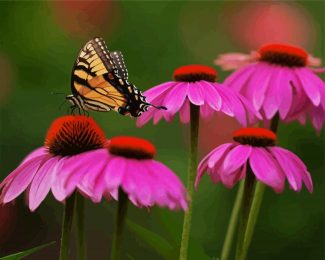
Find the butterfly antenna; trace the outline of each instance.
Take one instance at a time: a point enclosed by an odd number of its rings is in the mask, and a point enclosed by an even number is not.
[[[148,103],[148,105],[160,110],[166,110],[168,109],[164,106],[156,106],[152,104]]]

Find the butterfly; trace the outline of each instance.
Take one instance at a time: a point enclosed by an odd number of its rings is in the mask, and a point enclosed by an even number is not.
[[[164,107],[158,107],[146,102],[145,96],[132,84],[128,82],[128,72],[124,62],[123,54],[119,51],[110,52],[107,47],[105,42],[101,37],[96,37],[86,43],[80,51],[73,67],[71,79],[71,88],[72,94],[65,97],[72,105],[72,111],[77,108],[84,111],[91,110],[104,112],[114,110],[123,115],[129,115],[133,117],[138,117],[150,107],[154,107],[158,109],[167,109]]]

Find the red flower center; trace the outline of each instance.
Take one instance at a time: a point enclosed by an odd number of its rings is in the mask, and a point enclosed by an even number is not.
[[[115,155],[122,156],[127,158],[140,159],[152,159],[156,153],[156,149],[152,143],[144,139],[135,137],[127,136],[119,136],[111,139],[110,140],[108,146],[110,153]]]
[[[260,60],[263,61],[284,66],[293,67],[301,67],[306,66],[307,62],[308,55],[306,51],[298,47],[288,45],[278,44],[269,44],[262,47],[257,51],[260,55]]]
[[[203,80],[211,82],[215,82],[217,77],[217,73],[215,69],[208,66],[202,65],[186,65],[188,66],[183,66],[176,69],[173,74],[173,77],[175,81],[189,82],[193,82]]]
[[[100,148],[103,148],[106,142],[105,135],[103,131],[92,118],[84,116],[74,116],[71,115],[58,118],[53,121],[46,135],[45,144],[48,148],[50,153],[57,155],[66,156],[78,154],[83,152]]]
[[[241,128],[233,133],[233,139],[238,142],[245,145],[258,146],[264,147],[269,146],[274,146],[276,141],[277,137],[275,133],[267,129],[263,128]]]

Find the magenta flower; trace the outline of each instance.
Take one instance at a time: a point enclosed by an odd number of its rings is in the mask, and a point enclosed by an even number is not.
[[[230,189],[233,185],[246,176],[248,167],[251,169],[257,180],[271,187],[277,192],[282,192],[284,188],[285,179],[287,179],[291,188],[295,191],[300,191],[302,187],[303,182],[310,193],[314,190],[311,177],[304,163],[293,153],[281,147],[275,146],[276,135],[269,130],[262,128],[244,128],[235,132],[233,137],[235,142],[231,143],[227,143],[219,146],[209,153],[199,164],[195,185],[197,187],[202,176],[207,171],[214,183],[220,182]]]
[[[155,125],[163,118],[170,123],[178,111],[182,123],[188,123],[190,120],[190,103],[200,107],[200,116],[204,118],[209,118],[216,112],[221,112],[229,116],[234,117],[243,125],[247,125],[255,122],[259,116],[247,100],[232,90],[219,83],[215,82],[217,74],[215,70],[207,66],[199,65],[189,65],[178,68],[174,72],[174,81],[167,82],[154,87],[144,92],[144,94],[149,102],[157,106],[164,106],[168,110],[156,110],[151,108],[137,120],[137,125],[142,126],[152,119]]]
[[[0,203],[7,203],[12,201],[25,191],[27,196],[27,202],[31,211],[34,211],[46,197],[50,190],[58,201],[63,201],[71,195],[78,186],[82,176],[91,169],[96,169],[97,161],[107,157],[106,149],[102,149],[106,143],[106,139],[104,133],[96,123],[91,118],[83,116],[65,116],[55,120],[52,124],[47,134],[44,146],[37,149],[28,155],[18,167],[5,178],[1,184],[1,190]]]
[[[121,136],[110,139],[108,145],[108,151],[109,157],[104,161],[98,161],[94,171],[89,172],[83,179],[84,185],[84,191],[95,202],[101,201],[102,197],[105,197],[118,199],[119,189],[123,191],[134,205],[142,207],[151,207],[156,204],[161,207],[166,206],[172,210],[180,208],[187,210],[186,193],[185,189],[179,178],[165,165],[153,159],[156,152],[155,147],[148,141],[140,138]]]
[[[293,120],[299,120],[302,124],[309,116],[316,130],[320,130],[325,120],[325,116],[319,116],[319,114],[325,115],[325,83],[314,72],[324,72],[324,69],[313,69],[309,66],[320,66],[320,60],[311,56],[304,50],[300,48],[292,46],[279,44],[270,44],[264,46],[257,51],[246,56],[237,54],[228,54],[222,55],[214,62],[226,69],[240,68],[223,82],[231,88],[240,93],[252,102],[255,109],[261,113],[265,120],[271,120],[278,112],[282,121],[289,122]]]

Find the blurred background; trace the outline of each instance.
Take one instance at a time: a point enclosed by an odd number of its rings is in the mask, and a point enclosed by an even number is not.
[[[128,68],[130,81],[143,90],[171,79],[172,71],[179,66],[189,64],[203,64],[213,66],[213,61],[218,54],[226,52],[249,52],[268,42],[279,42],[295,44],[305,48],[310,53],[325,60],[324,21],[325,1],[274,1],[270,2],[234,1],[199,2],[139,1],[88,2],[84,1],[32,2],[2,2],[0,4],[0,141],[0,180],[9,174],[28,153],[43,144],[44,136],[52,120],[66,113],[69,105],[64,103],[65,95],[54,95],[50,92],[70,93],[70,78],[72,66],[81,47],[89,39],[98,35],[105,39],[109,49],[122,51]],[[298,154],[307,165],[312,175],[315,186],[312,196],[304,189],[298,194],[288,189],[281,195],[275,194],[271,189],[267,189],[248,259],[297,259],[324,260],[324,149],[325,145],[324,131],[318,136],[309,123],[304,127],[296,123],[280,126],[279,133],[280,144]],[[33,214],[28,211],[22,196],[13,204],[0,207],[0,257],[52,241],[57,243],[27,258],[30,259],[58,259],[60,230],[63,206],[50,195]],[[220,185],[214,186],[206,176],[201,183],[194,199],[194,211],[190,247],[190,259],[215,259],[220,253],[230,213],[237,187],[229,190]],[[116,135],[134,135],[147,138],[156,145],[158,152],[157,159],[162,161],[175,171],[185,183],[186,178],[188,126],[180,124],[177,117],[171,125],[163,122],[156,126],[150,124],[140,129],[135,128],[135,120],[113,113],[90,113],[110,137]],[[129,220],[159,236],[157,242],[149,235],[129,226],[125,235],[125,259],[164,259],[158,249],[161,239],[173,247],[177,255],[181,233],[183,214],[179,212],[170,212],[166,209],[154,208],[149,211],[131,206],[129,212]],[[106,259],[109,254],[113,228],[115,202],[96,204],[87,202],[86,223],[89,259]],[[200,131],[200,158],[218,144],[230,140],[232,131],[239,126],[232,119],[217,116],[206,122],[202,121]],[[223,81],[228,74],[220,71],[219,81]],[[152,240],[153,247],[149,245],[148,240]]]

